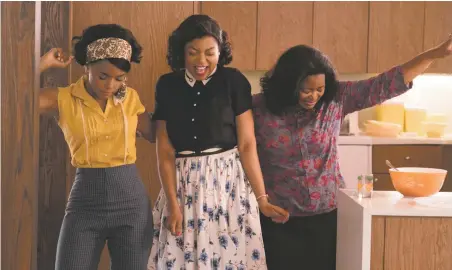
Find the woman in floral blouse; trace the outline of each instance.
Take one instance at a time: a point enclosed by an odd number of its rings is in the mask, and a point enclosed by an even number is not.
[[[338,188],[344,187],[344,181],[340,171],[337,152],[337,141],[342,121],[347,114],[370,107],[402,94],[411,88],[413,79],[425,71],[434,60],[448,56],[452,50],[452,40],[450,36],[444,43],[417,56],[404,64],[395,67],[371,79],[353,82],[338,82],[334,68],[326,56],[316,49],[301,45],[290,48],[279,58],[274,69],[261,79],[262,93],[253,97],[253,112],[255,120],[255,130],[258,147],[258,153],[270,202],[290,211],[290,220],[283,224],[274,223],[270,218],[261,215],[261,222],[268,268],[272,270],[285,269],[328,270],[335,269],[336,243],[336,195]]]

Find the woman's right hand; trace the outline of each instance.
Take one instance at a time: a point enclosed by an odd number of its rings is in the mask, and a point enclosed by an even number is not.
[[[178,206],[174,206],[176,207],[170,207],[169,212],[169,214],[166,220],[166,226],[173,236],[180,236],[182,233],[182,229],[183,217],[181,208]]]
[[[73,56],[68,57],[64,54],[62,49],[60,48],[53,48],[46,53],[46,54],[41,57],[39,66],[40,72],[42,72],[50,68],[64,68],[68,66],[72,61],[73,60]]]

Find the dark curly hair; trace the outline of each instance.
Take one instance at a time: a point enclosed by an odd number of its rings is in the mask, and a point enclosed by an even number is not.
[[[323,103],[329,103],[335,98],[338,87],[338,83],[335,70],[328,58],[323,53],[316,49],[305,45],[297,45],[287,50],[281,55],[273,69],[268,72],[261,78],[260,82],[265,99],[266,105],[270,112],[277,115],[281,115],[288,107],[298,105],[299,101],[300,84],[310,75],[325,74],[325,90],[324,94],[315,107],[317,110]]]
[[[131,62],[140,63],[142,56],[142,48],[130,30],[116,24],[100,24],[91,26],[83,30],[82,36],[75,36],[72,38],[73,46],[73,54],[77,63],[83,66],[86,65],[87,51],[87,46],[91,43],[98,39],[111,37],[118,38],[125,40],[131,45],[132,51]],[[131,68],[131,63],[124,59],[111,58],[113,59],[106,59],[118,68],[126,72],[129,72]]]
[[[185,68],[184,49],[186,44],[192,40],[208,36],[215,38],[218,43],[220,50],[220,56],[218,65],[223,66],[232,62],[232,49],[227,32],[222,30],[217,22],[212,18],[206,15],[191,15],[182,22],[177,29],[173,31],[168,40],[167,62],[173,71],[181,70]]]

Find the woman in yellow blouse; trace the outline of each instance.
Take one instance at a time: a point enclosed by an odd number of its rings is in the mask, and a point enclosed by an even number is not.
[[[135,140],[137,131],[146,139],[152,140],[150,120],[135,90],[126,86],[126,77],[132,62],[140,63],[142,48],[130,31],[118,25],[95,25],[84,30],[83,35],[72,38],[75,43],[72,57],[65,59],[61,49],[52,49],[41,58],[40,67],[41,72],[50,68],[63,68],[69,65],[73,59],[85,68],[85,75],[75,83],[63,88],[41,89],[39,96],[39,107],[41,112],[55,115],[63,132],[72,157],[71,164],[77,168],[76,176],[68,201],[59,237],[55,270],[88,270],[97,269],[101,252],[107,240],[113,270],[145,270],[152,242],[152,216],[148,197],[135,166],[136,156]]]

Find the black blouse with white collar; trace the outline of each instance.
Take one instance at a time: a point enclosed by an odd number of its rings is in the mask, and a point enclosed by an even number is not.
[[[183,71],[168,73],[159,78],[156,88],[154,120],[166,120],[167,131],[171,142],[177,152],[188,150],[199,151],[215,147],[233,147],[237,145],[237,138],[235,117],[251,109],[252,104],[251,87],[248,81],[242,73],[235,68],[218,67],[211,77],[203,81],[193,81],[191,75]]]

